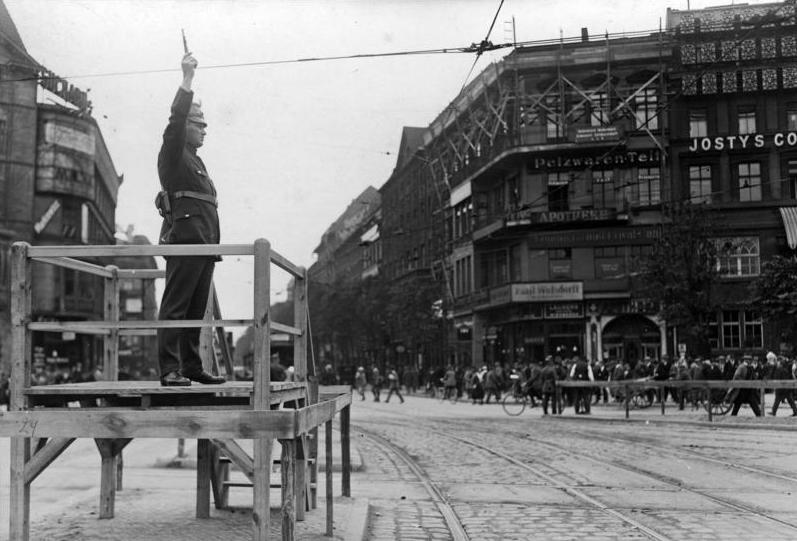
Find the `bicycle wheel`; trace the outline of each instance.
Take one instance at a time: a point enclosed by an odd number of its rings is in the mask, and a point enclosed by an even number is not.
[[[633,395],[632,402],[635,408],[642,409],[647,408],[651,406],[653,402],[652,398],[645,392],[641,392]]]
[[[712,399],[710,404],[711,410],[712,415],[724,415],[728,413],[733,407],[733,403],[729,401],[724,397],[720,398],[722,399],[714,400]]]
[[[511,416],[518,416],[526,409],[526,400],[525,396],[520,396],[510,393],[505,396],[502,401],[502,407],[507,414]]]

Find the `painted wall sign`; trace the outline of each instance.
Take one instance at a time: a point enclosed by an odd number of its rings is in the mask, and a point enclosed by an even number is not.
[[[34,225],[34,230],[36,234],[40,234],[47,226],[61,206],[60,200],[56,199],[51,204],[45,212],[38,221]]]
[[[527,166],[529,172],[538,172],[580,169],[585,167],[608,168],[619,166],[655,166],[660,163],[661,155],[658,149],[649,149],[647,150],[629,150],[607,154],[599,151],[586,155],[573,155],[572,151],[552,157],[538,157],[528,161]]]
[[[533,212],[530,208],[510,213],[506,219],[506,226],[512,226],[545,223],[579,222],[588,221],[603,221],[617,219],[617,213],[611,209],[584,209],[564,211],[555,211]]]
[[[576,247],[623,244],[649,244],[660,238],[661,228],[654,226],[638,227],[616,228],[609,229],[605,228],[590,230],[558,231],[529,233],[526,238],[530,248],[567,247]]]
[[[585,143],[590,143],[612,141],[619,141],[621,135],[617,126],[601,126],[597,127],[577,128],[575,131],[574,138],[575,142],[580,144]]]
[[[690,152],[704,152],[711,151],[759,149],[771,146],[778,148],[785,147],[793,147],[797,146],[797,132],[777,132],[773,134],[756,134],[734,135],[694,138],[692,138],[688,148]]]

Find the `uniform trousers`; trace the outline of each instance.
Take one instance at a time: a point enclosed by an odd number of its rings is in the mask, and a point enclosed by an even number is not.
[[[200,320],[204,318],[216,259],[197,256],[166,257],[166,282],[159,314],[159,320]],[[158,330],[158,351],[161,376],[173,371],[182,370],[183,373],[196,373],[202,371],[202,360],[199,352],[200,328],[163,328]]]

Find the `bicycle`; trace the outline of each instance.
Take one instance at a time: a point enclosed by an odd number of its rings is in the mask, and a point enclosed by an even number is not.
[[[513,374],[510,377],[513,381],[512,387],[503,398],[501,402],[503,410],[510,416],[517,416],[523,413],[529,401],[528,395],[523,389],[519,376]]]

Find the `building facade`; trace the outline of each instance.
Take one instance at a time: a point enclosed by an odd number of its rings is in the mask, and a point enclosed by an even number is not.
[[[10,365],[10,346],[9,249],[14,241],[23,241],[33,244],[114,244],[116,200],[122,178],[116,171],[96,121],[91,116],[91,105],[85,93],[45,69],[28,54],[5,7],[0,3],[0,63],[4,66],[0,73],[0,219],[0,306],[3,316],[0,326],[0,371],[8,372]],[[75,271],[38,263],[34,265],[33,316],[37,321],[59,321],[99,319],[103,317],[101,280]],[[34,333],[33,346],[38,366],[45,364],[54,370],[89,372],[102,361],[102,341],[89,335]]]

